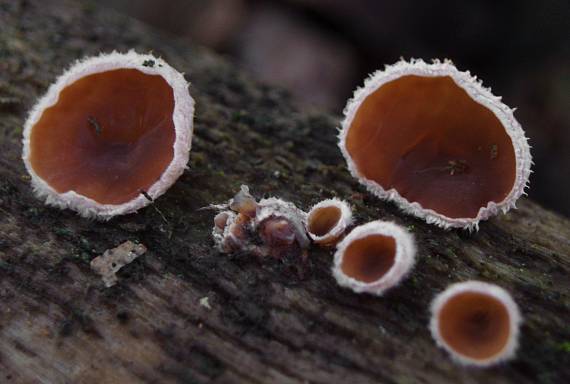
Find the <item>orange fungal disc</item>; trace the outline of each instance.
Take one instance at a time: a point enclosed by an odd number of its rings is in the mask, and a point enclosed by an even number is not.
[[[518,339],[521,317],[517,305],[505,290],[495,285],[477,281],[468,281],[450,286],[433,301],[431,310],[432,314],[430,326],[432,335],[438,345],[448,351],[453,359],[461,364],[485,367],[513,358],[518,345]]]
[[[352,212],[348,203],[338,199],[328,199],[320,202],[311,208],[307,215],[305,226],[310,238],[317,244],[323,246],[334,246],[344,234],[348,227],[352,222]]]
[[[155,56],[130,52],[124,54],[118,53],[104,54],[79,61],[62,74],[33,108],[25,124],[23,142],[23,159],[36,195],[52,206],[73,209],[83,216],[104,219],[133,212],[145,206],[165,192],[183,172],[187,164],[192,139],[194,102],[188,91],[188,84],[183,75]]]
[[[395,223],[380,221],[373,221],[355,228],[339,243],[334,257],[333,274],[339,285],[346,287],[358,293],[365,292],[377,295],[383,295],[385,291],[395,286],[404,279],[414,265],[416,250],[414,239],[405,229]]]
[[[478,223],[501,211],[508,211],[523,193],[528,181],[532,161],[526,137],[520,125],[513,116],[513,110],[504,104],[468,72],[460,72],[450,61],[427,63],[420,60],[409,62],[402,61],[372,74],[347,104],[339,138],[339,145],[351,172],[370,192],[383,199],[392,200],[405,211],[442,227],[478,228]]]

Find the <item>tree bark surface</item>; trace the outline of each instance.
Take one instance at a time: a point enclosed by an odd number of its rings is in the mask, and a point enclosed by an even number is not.
[[[570,222],[528,200],[520,200],[518,209],[482,223],[478,232],[445,231],[403,214],[396,207],[368,195],[349,174],[336,143],[338,117],[320,113],[300,113],[284,91],[256,83],[222,59],[201,48],[164,36],[137,22],[90,3],[66,1],[13,1],[0,2],[0,383],[334,383],[570,383]],[[197,102],[194,139],[189,169],[165,195],[138,213],[103,222],[89,221],[68,210],[50,208],[34,197],[21,158],[21,136],[27,110],[65,68],[78,58],[112,50],[132,49],[160,55],[192,81],[190,90]],[[418,263],[409,278],[382,298],[355,294],[338,286],[331,275],[332,251],[312,248],[305,264],[300,259],[260,259],[247,255],[223,255],[214,250],[211,235],[213,212],[199,208],[229,199],[245,183],[256,196],[279,196],[305,209],[322,199],[337,196],[352,203],[358,224],[377,219],[392,220],[409,228],[419,244]],[[513,362],[489,369],[468,369],[457,366],[434,343],[427,327],[431,299],[449,284],[470,279],[494,282],[510,291],[524,314],[519,354]],[[128,240],[143,243],[149,251],[119,271],[119,283],[108,289],[89,266],[91,259]]]

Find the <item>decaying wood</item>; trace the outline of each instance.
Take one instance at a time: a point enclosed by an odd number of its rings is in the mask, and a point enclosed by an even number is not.
[[[186,43],[173,41],[131,20],[89,4],[67,1],[1,1],[0,5],[0,383],[130,383],[255,382],[448,383],[570,383],[570,222],[530,201],[520,201],[518,210],[481,224],[480,232],[444,231],[403,215],[394,207],[367,195],[349,175],[336,145],[337,118],[318,113],[300,114],[284,92],[255,83],[218,57]],[[20,139],[27,110],[67,64],[85,55],[132,48],[161,55],[173,66],[185,72],[193,84],[191,90],[197,101],[196,129],[190,167],[170,191],[155,202],[167,221],[152,207],[105,223],[86,220],[71,212],[49,208],[33,197],[20,156]],[[383,298],[354,294],[337,286],[331,275],[331,251],[313,249],[305,265],[296,260],[261,260],[247,255],[221,255],[214,250],[210,234],[214,212],[198,208],[228,200],[245,182],[257,197],[278,195],[305,209],[322,199],[338,195],[354,204],[358,223],[382,217],[406,225],[419,242],[419,262],[410,278]],[[507,365],[485,370],[459,368],[434,344],[427,329],[429,301],[449,283],[475,278],[497,283],[511,291],[525,315],[519,357]],[[145,244],[149,251],[119,271],[119,283],[108,289],[88,265],[94,257],[129,240]]]

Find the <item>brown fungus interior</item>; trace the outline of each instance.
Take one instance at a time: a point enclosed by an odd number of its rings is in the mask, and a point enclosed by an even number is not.
[[[480,208],[486,206],[488,202],[502,202],[513,188],[516,172],[516,161],[512,142],[498,118],[488,109],[474,100],[449,77],[427,77],[408,75],[386,83],[367,97],[358,108],[347,135],[346,148],[361,175],[376,182],[385,190],[395,188],[404,198],[451,218],[475,218]]]
[[[445,303],[439,314],[439,331],[442,337],[451,348],[461,354],[470,358],[479,360],[493,357],[502,351],[508,341],[510,330],[509,315],[505,306],[498,300],[488,295],[472,292],[455,295]]]
[[[358,281],[365,283],[370,283],[381,279],[391,268],[394,265],[396,253],[396,244],[395,239],[389,236],[379,235],[371,235],[366,237],[352,241],[346,249],[341,264],[341,269],[344,274]]]
[[[323,236],[330,232],[338,223],[341,218],[341,211],[338,207],[334,206],[326,206],[313,210],[308,219],[308,229],[311,234],[318,236]]]
[[[128,202],[155,183],[173,159],[175,135],[173,119],[174,101],[173,90],[161,76],[145,74],[135,69],[118,69],[83,77],[62,90],[55,105],[46,109],[32,130],[30,162],[35,172],[59,193],[73,191],[103,204],[120,204]]]

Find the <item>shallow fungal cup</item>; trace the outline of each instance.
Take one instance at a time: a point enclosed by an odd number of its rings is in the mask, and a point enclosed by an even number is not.
[[[405,278],[412,268],[415,262],[416,247],[412,235],[402,227],[394,223],[382,221],[373,221],[355,228],[338,244],[333,263],[333,274],[339,285],[346,287],[358,293],[365,292],[377,295],[382,295],[389,289],[397,285]]]
[[[513,114],[513,110],[504,104],[468,72],[461,72],[449,61],[427,63],[421,60],[414,60],[410,62],[402,61],[372,74],[345,107],[345,116],[339,136],[339,145],[352,175],[372,193],[380,198],[393,201],[406,212],[442,227],[478,228],[478,223],[501,211],[507,212],[524,192],[530,174],[531,160],[530,149],[523,131]]]
[[[306,230],[313,242],[321,246],[333,246],[338,242],[352,222],[352,212],[350,206],[344,201],[335,198],[321,201],[311,208],[307,215],[305,224]]]
[[[106,220],[114,216],[133,212],[147,205],[166,191],[178,178],[187,166],[193,130],[194,102],[188,91],[188,84],[183,75],[158,57],[132,52],[103,54],[78,61],[61,75],[32,109],[25,124],[23,138],[23,159],[36,195],[50,205],[74,210],[83,216]]]
[[[514,358],[518,344],[519,329],[522,319],[517,305],[508,293],[503,289],[493,284],[475,281],[466,282],[453,284],[435,298],[431,307],[431,315],[430,330],[436,343],[450,353],[451,357],[460,364],[486,367]]]

